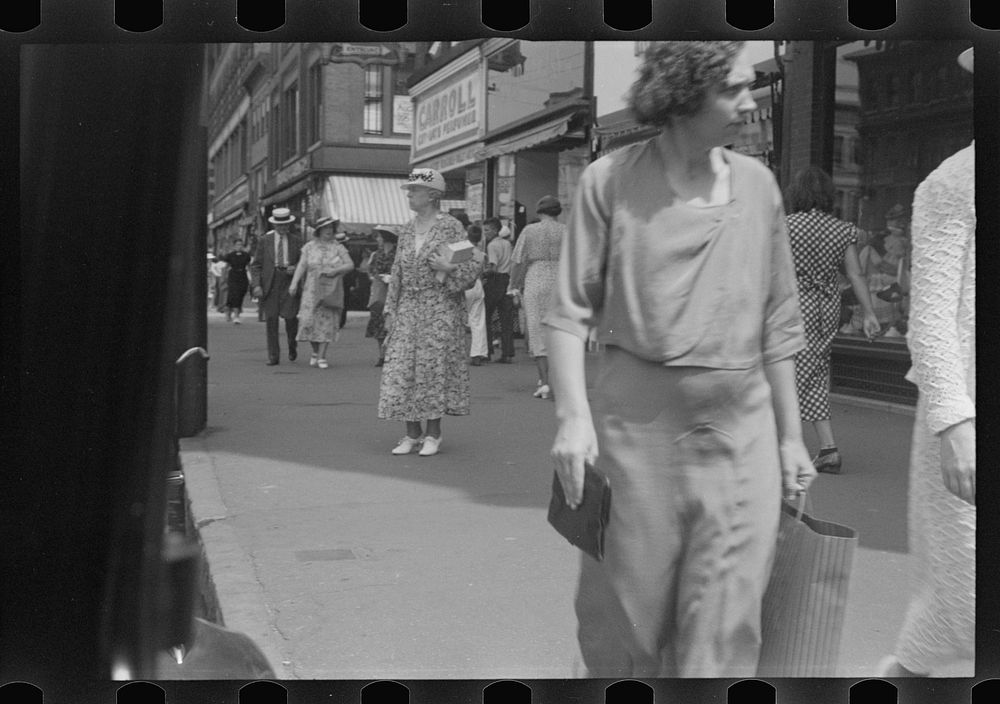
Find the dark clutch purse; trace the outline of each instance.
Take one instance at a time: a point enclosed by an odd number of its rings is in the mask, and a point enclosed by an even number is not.
[[[557,474],[554,474],[551,498],[548,511],[548,522],[573,545],[579,548],[598,561],[604,560],[604,538],[610,512],[611,489],[609,480],[588,463],[585,467],[583,494],[581,504],[574,510],[566,505],[564,493]]]

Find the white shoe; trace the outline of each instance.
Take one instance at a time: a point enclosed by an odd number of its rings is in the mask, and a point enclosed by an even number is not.
[[[400,440],[398,445],[392,450],[392,454],[397,455],[405,455],[410,453],[417,447],[421,445],[424,439],[422,438],[411,438],[407,436]]]
[[[425,457],[434,455],[438,453],[441,441],[441,437],[425,436],[422,447],[418,454]]]
[[[240,317],[236,316],[233,321],[233,324],[236,325],[240,325],[241,323]]]
[[[330,366],[325,358],[320,358],[317,363],[317,366],[321,369],[326,369]]]
[[[319,359],[317,355],[313,354],[314,355],[311,355],[309,364],[313,367],[318,366]]]
[[[547,385],[541,385],[537,390],[534,395],[538,398],[545,399],[549,399],[551,395],[551,388]]]

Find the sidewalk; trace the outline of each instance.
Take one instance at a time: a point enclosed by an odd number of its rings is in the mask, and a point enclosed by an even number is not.
[[[211,580],[226,627],[248,634],[261,646],[280,678],[330,679],[383,678],[539,679],[572,677],[576,625],[572,604],[579,555],[548,526],[545,517],[552,475],[548,451],[556,427],[550,402],[533,399],[534,368],[519,342],[515,364],[472,368],[473,415],[444,419],[442,453],[434,458],[393,457],[388,452],[401,434],[402,425],[378,421],[375,414],[380,370],[374,366],[376,343],[363,337],[367,315],[352,313],[338,343],[330,346],[330,370],[310,369],[306,344],[297,362],[265,367],[264,327],[250,311],[241,326],[227,325],[220,314],[209,313],[209,426],[201,436],[182,441],[182,458],[191,514],[205,548]],[[812,493],[816,515],[855,527],[860,534],[840,662],[843,677],[871,676],[879,659],[891,650],[911,588],[906,538],[907,468],[912,416],[874,408],[836,403],[834,421],[846,465],[843,476],[821,475]]]

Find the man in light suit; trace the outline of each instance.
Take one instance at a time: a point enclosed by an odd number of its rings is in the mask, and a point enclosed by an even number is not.
[[[278,317],[284,318],[288,344],[288,359],[293,362],[297,357],[297,344],[299,296],[290,294],[288,289],[297,264],[303,244],[300,238],[290,230],[295,218],[287,208],[275,208],[268,220],[275,227],[259,239],[250,268],[253,295],[260,300],[264,315],[266,326],[268,357],[267,365],[277,365],[280,360]]]

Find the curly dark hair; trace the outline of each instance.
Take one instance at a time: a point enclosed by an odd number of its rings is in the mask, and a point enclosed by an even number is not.
[[[746,43],[739,41],[663,41],[652,43],[643,56],[638,77],[629,91],[627,102],[637,122],[658,127],[666,126],[673,118],[693,114],[701,108],[709,90],[724,81],[732,68],[733,62]]]
[[[823,170],[816,166],[811,166],[796,173],[794,178],[785,191],[785,205],[787,213],[806,212],[813,209],[826,213],[832,213],[834,204],[835,188],[831,177]]]

